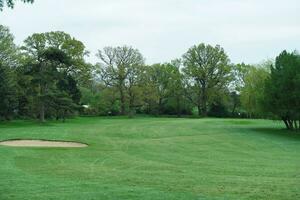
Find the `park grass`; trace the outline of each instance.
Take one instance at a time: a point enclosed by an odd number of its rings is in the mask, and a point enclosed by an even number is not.
[[[30,121],[17,121],[0,124],[0,140],[19,139],[38,139],[76,141],[89,144],[89,148],[75,149],[47,148],[20,148],[0,146],[0,200],[7,200],[51,200],[65,200],[132,199],[152,200],[157,199],[208,199],[216,200],[225,199],[250,200],[259,199],[300,199],[300,135],[285,131],[281,123],[267,120],[213,119],[139,118],[132,119],[120,118],[75,118],[64,123],[58,122],[49,122],[43,125]]]

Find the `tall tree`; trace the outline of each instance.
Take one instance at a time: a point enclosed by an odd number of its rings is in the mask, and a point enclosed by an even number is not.
[[[124,46],[120,47],[106,47],[98,52],[97,56],[101,59],[101,63],[99,63],[99,72],[102,80],[107,86],[114,87],[118,88],[120,98],[121,106],[121,114],[126,114],[126,105],[128,93],[126,92],[132,92],[132,87],[134,86],[136,78],[137,78],[136,73],[138,72],[138,68],[144,65],[144,59],[142,55],[138,50],[128,46]]]
[[[6,119],[10,119],[17,107],[17,95],[16,84],[15,69],[18,65],[19,61],[18,60],[18,49],[14,43],[14,38],[7,27],[0,25],[0,118]]]
[[[12,67],[16,67],[18,63],[18,49],[14,42],[14,36],[10,33],[9,28],[2,25],[0,25],[0,60],[4,66],[5,65]]]
[[[270,112],[282,119],[288,129],[293,130],[300,130],[300,56],[297,52],[290,53],[284,50],[276,59],[275,66],[271,66],[271,73],[270,78],[266,81],[265,94],[265,108]]]
[[[266,79],[269,77],[269,72],[268,67],[271,67],[267,65],[265,66],[249,66],[247,69],[247,73],[244,74],[243,79],[243,86],[240,90],[241,100],[242,107],[247,111],[248,117],[252,118],[253,117],[262,117],[266,116],[263,110],[262,104],[264,96],[264,87]]]
[[[17,105],[16,96],[16,85],[14,79],[13,72],[10,67],[3,65],[0,61],[0,120],[3,119],[8,120],[9,118],[10,120],[13,115]]]
[[[43,52],[39,52],[39,62],[29,63],[29,64],[32,68],[30,72],[33,78],[32,79],[32,86],[35,90],[35,97],[39,113],[38,114],[39,117],[41,122],[45,122],[45,116],[46,108],[50,105],[55,93],[57,80],[56,78],[58,74],[57,70],[55,65],[59,63],[54,63],[54,59],[50,58],[51,54],[50,50],[44,50]]]
[[[232,72],[234,79],[232,80],[231,87],[232,91],[238,92],[242,91],[241,90],[245,85],[245,78],[249,72],[254,66],[253,65],[249,65],[244,63],[239,63],[241,64],[234,64],[232,67]]]
[[[15,0],[0,0],[0,10],[1,12],[3,8],[6,4],[9,8],[13,8],[15,4]],[[27,3],[32,3],[35,1],[33,0],[21,0],[22,2]]]
[[[69,74],[76,78],[77,81],[81,82],[85,82],[91,78],[92,69],[91,65],[90,65],[85,62],[85,56],[89,56],[89,53],[86,49],[85,45],[81,42],[72,37],[68,34],[60,31],[55,31],[57,32],[36,33],[28,37],[24,42],[24,44],[21,49],[33,59],[39,61],[40,53],[49,48],[55,48],[60,50],[66,54],[71,59],[71,63],[63,70]]]
[[[163,107],[166,102],[167,99],[170,94],[168,86],[169,86],[170,78],[170,68],[168,64],[155,64],[151,66],[147,69],[148,80],[147,80],[149,88],[153,88],[152,92],[154,96],[152,97],[156,97],[154,102],[157,106],[156,105],[157,114],[162,114],[163,110]]]
[[[185,101],[184,96],[184,89],[183,78],[184,78],[180,70],[181,64],[181,60],[177,59],[172,61],[168,64],[170,69],[170,78],[168,86],[170,95],[175,101],[175,109],[178,117],[181,116],[183,107],[183,102]]]
[[[229,64],[229,59],[225,52],[223,48],[218,45],[214,47],[210,45],[206,45],[202,43],[196,46],[191,47],[183,56],[183,62],[184,66],[183,71],[186,78],[187,92],[189,98],[198,108],[198,113],[203,116],[207,116],[208,105],[210,98],[213,93],[212,91],[217,92],[223,88],[228,86],[230,82],[231,78],[231,67]]]
[[[66,115],[75,109],[75,104],[78,104],[80,100],[80,93],[75,80],[68,74],[66,70],[72,62],[71,58],[65,53],[61,50],[56,48],[51,47],[49,48],[38,52],[38,60],[31,57],[28,58],[26,65],[25,75],[30,76],[29,80],[31,80],[29,84],[35,107],[37,111],[37,115],[42,123],[43,121],[44,123],[46,114],[53,116],[60,117],[64,119]],[[51,112],[55,112],[55,114],[51,114]]]
[[[166,105],[172,101],[173,103],[172,108],[177,115],[180,115],[182,102],[183,90],[182,75],[180,71],[181,60],[174,60],[169,63],[159,64],[155,64],[147,67],[145,71],[143,83],[144,83],[143,91],[145,92],[144,97],[145,101],[148,105],[148,109],[151,113],[160,114],[165,114],[166,109]]]

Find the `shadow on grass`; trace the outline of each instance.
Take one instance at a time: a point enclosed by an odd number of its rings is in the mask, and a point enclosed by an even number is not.
[[[300,142],[300,132],[287,130],[288,129],[278,128],[253,128],[249,129],[257,133],[262,134],[269,136],[275,137],[274,136],[281,138],[297,140],[297,141],[299,140]]]
[[[231,124],[236,125],[248,125],[255,124],[255,121],[253,121],[249,119],[226,119],[223,123]]]
[[[42,123],[37,121],[31,120],[15,120],[13,121],[0,121],[0,128],[17,128],[34,127],[39,126],[44,127],[48,127],[53,126],[57,123],[55,123],[52,121]]]

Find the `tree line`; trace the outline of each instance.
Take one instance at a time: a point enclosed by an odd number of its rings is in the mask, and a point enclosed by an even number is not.
[[[21,46],[17,46],[14,42],[14,38],[7,27],[0,25],[0,117],[3,121],[18,118],[30,118],[42,120],[51,119],[64,120],[68,117],[78,115],[104,116],[109,115],[126,115],[133,116],[137,114],[214,117],[269,118],[282,120],[288,129],[295,130],[300,129],[300,57],[298,53],[284,51],[273,60],[269,60],[257,65],[251,65],[243,63],[237,64],[232,63],[223,48],[219,45],[213,46],[201,43],[190,48],[179,58],[166,63],[147,65],[144,57],[139,50],[129,46],[106,47],[98,51],[97,55],[99,62],[95,64],[87,63],[86,58],[91,54],[82,42],[64,32],[57,32],[37,33],[26,38]]]

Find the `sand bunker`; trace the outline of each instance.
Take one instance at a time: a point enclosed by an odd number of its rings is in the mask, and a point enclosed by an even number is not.
[[[81,148],[89,146],[87,145],[82,143],[72,142],[54,141],[35,140],[8,140],[10,141],[6,141],[0,142],[0,145],[6,146],[17,147],[54,147],[71,148]]]

